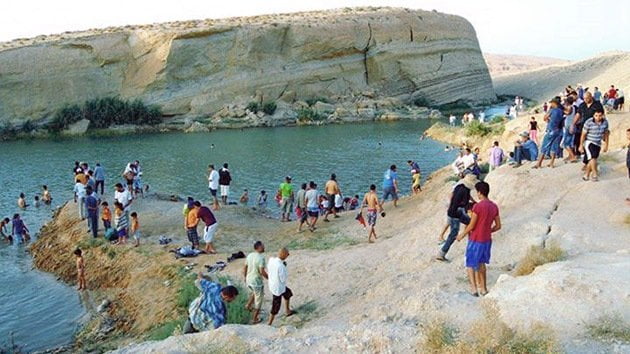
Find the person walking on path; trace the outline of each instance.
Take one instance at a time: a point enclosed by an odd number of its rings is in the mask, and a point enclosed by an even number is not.
[[[383,186],[383,197],[381,201],[381,210],[382,208],[382,204],[387,201],[388,197],[392,196],[391,197],[393,201],[395,207],[397,207],[398,195],[399,190],[396,169],[396,165],[391,165],[389,169],[384,173]]]
[[[230,172],[228,168],[228,163],[224,163],[222,168],[219,172],[219,183],[221,191],[221,198],[224,205],[228,205],[229,190],[232,179]]]
[[[324,216],[324,221],[329,223],[328,216],[332,213],[335,219],[339,217],[334,207],[334,201],[336,195],[341,193],[339,186],[336,179],[336,174],[332,173],[330,179],[330,180],[326,182],[325,187],[325,192],[328,202],[329,200],[328,206],[326,212]]]
[[[268,275],[265,269],[266,265],[265,258],[263,254],[265,250],[264,244],[260,241],[256,241],[254,245],[254,251],[249,254],[246,259],[246,263],[243,272],[246,284],[250,292],[248,300],[245,308],[250,311],[254,311],[252,322],[254,324],[261,322],[259,316],[263,301],[264,295],[264,287],[263,278],[268,280]]]
[[[226,324],[227,318],[227,309],[225,303],[231,303],[239,294],[237,288],[230,285],[223,287],[220,284],[213,282],[199,273],[195,285],[200,291],[200,295],[189,305],[187,322],[184,324],[183,331],[184,334],[200,332],[212,329],[216,329]]]
[[[436,259],[440,261],[447,261],[446,255],[454,241],[455,241],[460,229],[460,223],[468,225],[470,221],[470,218],[466,212],[466,208],[470,201],[475,202],[471,197],[470,192],[474,189],[478,179],[472,174],[467,174],[455,187],[452,193],[450,203],[447,212],[447,218],[450,230],[446,240],[440,250]]]
[[[279,185],[278,193],[279,193],[281,197],[281,202],[280,204],[282,216],[281,222],[286,222],[290,221],[290,215],[293,207],[294,197],[293,186],[291,183],[292,180],[290,176],[286,176],[284,182]]]
[[[96,193],[90,185],[86,189],[85,206],[87,210],[88,233],[90,231],[95,239],[98,233],[98,206],[99,202],[95,195]]]
[[[585,122],[589,119],[593,117],[596,111],[605,111],[601,103],[594,100],[591,93],[587,92],[584,96],[584,101],[579,105],[576,113],[574,119],[571,129],[574,135],[574,146],[577,153],[579,153],[579,146],[581,142],[581,138],[583,126]]]
[[[196,200],[195,205],[199,207],[198,214],[198,218],[202,220],[205,225],[203,239],[206,245],[205,248],[206,253],[211,254],[215,254],[217,253],[213,245],[213,241],[218,225],[216,218],[210,209],[206,206],[202,206],[200,202]]]
[[[372,184],[369,191],[364,196],[360,212],[361,215],[364,208],[367,207],[367,223],[369,227],[368,236],[368,243],[374,243],[377,238],[375,227],[379,211],[384,215],[383,211],[382,204],[378,199],[378,196],[376,192],[376,185]]]
[[[297,192],[296,199],[297,207],[297,211],[300,215],[297,215],[298,219],[298,224],[299,222],[297,233],[301,232],[303,224],[306,223],[308,224],[307,219],[308,221],[308,214],[306,200],[307,184],[303,183],[300,190]]]
[[[313,233],[316,228],[316,223],[318,219],[320,210],[319,207],[319,201],[320,195],[317,189],[317,184],[310,180],[309,184],[309,188],[305,194],[305,201],[307,208],[308,215],[310,218],[309,226],[309,230]]]
[[[547,123],[546,133],[544,137],[539,158],[537,164],[532,168],[541,168],[543,159],[547,156],[550,156],[551,160],[548,166],[549,167],[553,168],[556,156],[560,154],[560,143],[562,139],[562,130],[561,128],[563,120],[563,111],[560,107],[560,103],[558,98],[554,98],[551,102],[550,109],[544,119]]]
[[[103,195],[104,193],[105,179],[105,171],[103,167],[97,162],[95,166],[95,168],[93,174],[95,181],[95,186],[94,190],[96,194],[97,193],[100,185],[101,190],[100,194]]]
[[[485,295],[488,293],[486,281],[486,264],[490,263],[492,240],[491,234],[501,229],[501,222],[497,205],[488,198],[490,188],[487,182],[478,182],[475,185],[479,202],[473,206],[470,222],[467,226],[457,237],[457,241],[460,241],[469,234],[469,238],[466,250],[466,261],[467,273],[471,287],[471,294],[474,296]]]
[[[186,215],[186,220],[185,229],[187,233],[187,237],[191,244],[193,249],[199,249],[199,238],[197,228],[199,221],[198,213],[199,209],[198,202],[194,202],[192,208],[188,210],[188,212]]]
[[[208,179],[209,186],[209,191],[213,201],[213,210],[217,210],[220,209],[217,195],[217,191],[219,188],[219,178],[220,180],[219,174],[212,163],[208,167],[209,176]]]
[[[603,110],[599,110],[594,113],[594,116],[585,122],[582,133],[580,142],[579,151],[585,155],[583,161],[586,165],[585,175],[581,178],[586,182],[590,179],[593,181],[598,181],[598,172],[597,159],[601,152],[607,152],[608,148],[609,127],[608,122],[605,118]]]
[[[295,313],[290,308],[290,299],[293,295],[291,289],[287,286],[288,274],[286,260],[289,256],[289,252],[287,248],[281,248],[278,253],[278,257],[270,257],[267,267],[269,289],[272,295],[272,306],[268,323],[268,325],[272,325],[274,318],[279,312],[283,297],[285,301],[285,313],[288,318]]]

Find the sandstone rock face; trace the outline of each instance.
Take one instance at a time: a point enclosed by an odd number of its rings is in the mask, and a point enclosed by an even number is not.
[[[68,126],[68,127],[63,133],[67,135],[81,135],[86,133],[88,129],[90,122],[90,121],[86,119],[83,119],[79,121]]]
[[[0,44],[0,120],[47,119],[54,110],[67,103],[80,103],[88,99],[112,95],[141,99],[147,103],[160,105],[166,116],[211,117],[227,104],[245,104],[250,101],[304,100],[315,97],[352,97],[368,93],[374,98],[417,93],[436,105],[460,99],[478,101],[495,99],[495,93],[472,26],[465,18],[434,12],[386,8],[365,8],[217,20],[195,21],[146,26],[138,26],[69,34]]]

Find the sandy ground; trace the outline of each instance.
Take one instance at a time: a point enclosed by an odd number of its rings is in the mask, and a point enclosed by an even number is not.
[[[492,262],[488,268],[490,291],[488,296],[482,299],[469,296],[464,265],[465,242],[456,243],[449,253],[452,262],[442,263],[433,260],[438,249],[437,236],[445,221],[445,208],[452,184],[445,182],[450,173],[444,169],[434,175],[421,195],[406,199],[397,209],[387,206],[388,215],[378,221],[379,239],[376,244],[363,243],[325,251],[293,250],[288,260],[290,276],[289,283],[295,294],[293,305],[298,306],[305,303],[316,303],[315,317],[299,329],[289,321],[279,321],[274,327],[229,325],[218,330],[194,335],[176,336],[160,342],[149,342],[122,348],[119,353],[145,352],[164,353],[196,352],[215,346],[228,345],[259,352],[397,352],[424,351],[419,345],[427,324],[439,317],[464,328],[480,316],[482,303],[495,302],[500,310],[500,319],[517,329],[527,329],[540,322],[550,327],[568,352],[622,352],[630,350],[627,344],[596,342],[585,336],[587,324],[604,314],[619,313],[626,322],[630,321],[630,289],[626,273],[629,266],[630,207],[623,202],[630,193],[621,147],[625,142],[620,134],[614,134],[610,153],[604,155],[600,182],[581,182],[579,164],[561,164],[555,169],[532,170],[528,165],[517,170],[505,165],[486,177],[491,186],[491,198],[500,206],[504,227],[494,237]],[[531,245],[543,245],[555,241],[569,254],[565,260],[540,266],[530,275],[515,277],[510,270],[519,262]],[[348,216],[330,223],[337,233],[364,240],[365,231]],[[527,120],[522,117],[506,130],[505,142],[510,140],[510,133]],[[625,115],[611,117],[615,126],[624,124]],[[239,267],[229,267],[225,272],[239,278]],[[269,294],[263,308],[270,308]]]
[[[484,58],[488,66],[489,71],[492,78],[495,78],[506,75],[510,75],[522,72],[540,69],[548,66],[568,64],[569,60],[554,58],[533,56],[517,55],[502,54],[484,53]]]

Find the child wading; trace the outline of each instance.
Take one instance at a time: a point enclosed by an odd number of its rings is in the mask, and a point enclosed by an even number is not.
[[[85,290],[86,288],[85,271],[85,264],[81,249],[77,248],[74,252],[74,254],[76,257],[77,279],[77,289],[80,290]]]
[[[141,235],[139,230],[140,224],[139,226],[138,216],[136,212],[132,212],[131,215],[131,232],[130,232],[134,239],[135,243],[134,247],[138,247],[140,244],[139,240],[140,242]]]
[[[488,291],[486,285],[486,264],[490,263],[492,239],[491,234],[501,229],[501,222],[497,205],[488,199],[490,187],[486,182],[478,182],[475,186],[479,202],[474,205],[472,209],[472,214],[470,222],[457,238],[459,242],[469,233],[469,238],[466,253],[466,262],[467,272],[471,287],[471,293],[473,296],[486,295]]]

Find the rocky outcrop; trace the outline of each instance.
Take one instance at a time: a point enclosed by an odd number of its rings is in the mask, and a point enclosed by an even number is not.
[[[147,103],[160,105],[166,116],[210,117],[228,105],[283,100],[290,102],[317,97],[327,97],[335,101],[350,99],[367,91],[375,97],[397,97],[407,103],[419,97],[436,105],[459,100],[485,101],[495,98],[490,77],[471,24],[463,18],[436,12],[386,8],[361,8],[328,11],[214,20],[193,21],[97,30],[16,41],[0,44],[0,120],[47,119],[54,110],[67,103],[80,103],[88,99],[112,95],[141,99]]]

